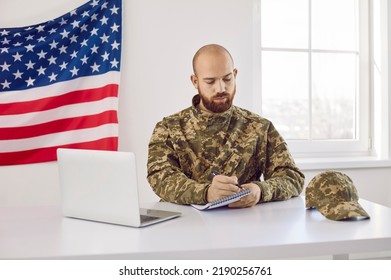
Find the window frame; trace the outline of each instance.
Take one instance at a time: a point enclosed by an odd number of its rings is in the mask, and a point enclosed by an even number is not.
[[[360,37],[360,53],[365,47],[366,57],[360,56],[360,64],[368,65],[360,68],[360,76],[366,76],[368,79],[360,79],[360,87],[366,90],[360,90],[360,100],[356,114],[362,124],[357,127],[360,141],[354,140],[341,140],[315,141],[287,140],[291,152],[300,166],[307,170],[316,170],[327,168],[347,168],[380,167],[391,166],[391,126],[390,122],[391,110],[391,97],[389,97],[389,83],[391,76],[388,70],[391,65],[391,58],[388,54],[388,47],[391,43],[391,18],[391,5],[385,0],[359,0],[359,21],[360,29],[367,25]],[[254,0],[253,19],[253,53],[254,57],[253,68],[253,110],[261,113],[262,101],[259,97],[262,91],[261,72],[261,52],[262,48],[261,35],[261,0]],[[382,37],[387,39],[382,41],[381,60],[387,62],[383,67],[380,96],[374,96],[374,79],[373,75],[374,59],[373,46],[374,42],[373,33],[373,1],[378,1],[382,11],[380,20],[382,25]],[[376,110],[381,111],[376,113],[381,122],[377,129],[374,123]],[[375,98],[380,99],[381,108],[375,108],[374,103]]]

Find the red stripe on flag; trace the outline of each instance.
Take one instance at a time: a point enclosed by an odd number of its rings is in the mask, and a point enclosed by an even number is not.
[[[74,148],[83,149],[104,150],[108,150],[117,151],[118,147],[118,137],[109,137],[94,141],[52,147],[16,152],[0,153],[0,165],[6,165],[27,164],[41,162],[53,161],[57,160],[56,152],[58,148]]]
[[[62,95],[44,98],[28,101],[7,103],[5,104],[0,104],[0,115],[11,115],[20,114],[43,111],[57,108],[62,106],[81,103],[96,101],[101,100],[108,97],[118,97],[118,84],[110,84],[100,88],[73,91]]]
[[[4,128],[0,128],[0,140],[4,140],[19,139],[35,137],[54,133],[67,131],[81,129],[96,127],[104,124],[113,123],[118,123],[117,111],[112,110],[101,113],[93,115],[70,118],[58,120],[36,125],[20,127]]]

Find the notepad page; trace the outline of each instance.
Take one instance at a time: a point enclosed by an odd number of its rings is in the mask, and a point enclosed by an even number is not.
[[[192,204],[190,205],[199,210],[207,210],[215,208],[224,206],[232,203],[236,201],[240,200],[240,198],[245,196],[249,194],[250,193],[250,189],[246,189],[242,191],[226,197],[224,197],[208,203],[204,205],[202,205]]]

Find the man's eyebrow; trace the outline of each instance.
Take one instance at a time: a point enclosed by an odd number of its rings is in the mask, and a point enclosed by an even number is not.
[[[206,77],[202,79],[205,80],[214,80],[220,77]],[[223,79],[228,77],[228,76],[232,75],[232,72],[231,72],[225,75],[221,77],[223,78]]]

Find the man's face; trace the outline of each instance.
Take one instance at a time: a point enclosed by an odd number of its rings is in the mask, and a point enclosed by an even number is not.
[[[203,110],[215,113],[221,113],[226,111],[231,107],[236,91],[236,85],[235,81],[237,73],[237,70],[233,68],[232,62],[228,55],[224,54],[204,54],[200,56],[197,65],[196,75],[192,75],[191,80],[198,91],[201,98],[200,107]]]

